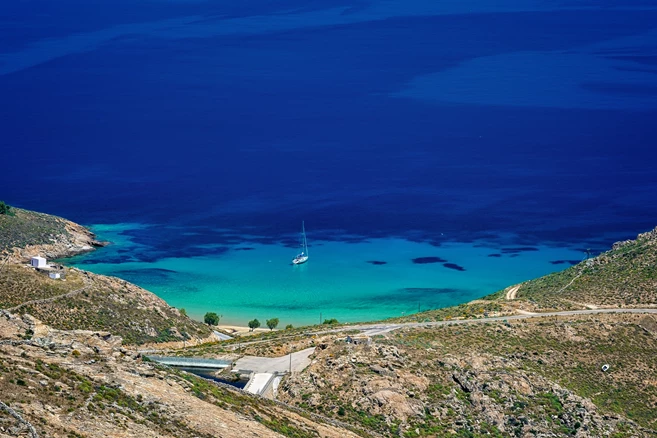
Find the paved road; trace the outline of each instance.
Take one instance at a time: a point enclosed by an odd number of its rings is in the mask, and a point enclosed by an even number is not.
[[[515,315],[473,319],[453,320],[429,322],[386,324],[373,324],[350,326],[346,329],[356,330],[360,330],[364,333],[370,333],[379,334],[405,327],[429,327],[456,324],[481,323],[497,321],[526,319],[533,318],[559,316],[565,316],[588,315],[608,313],[628,313],[639,314],[646,313],[657,314],[657,308],[646,308],[640,309],[622,308],[606,309],[601,309],[579,310],[552,312],[519,314]]]
[[[290,355],[286,355],[279,357],[273,358],[250,356],[245,356],[235,362],[233,369],[243,371],[252,371],[256,373],[263,373],[286,372],[290,370]],[[291,358],[291,367],[293,372],[297,371],[301,371],[311,363],[309,357],[316,348],[312,347],[298,352],[292,353]]]
[[[314,332],[307,332],[308,335],[328,334],[353,330],[360,330],[364,335],[371,336],[383,334],[402,328],[429,327],[441,326],[455,324],[485,323],[488,322],[559,316],[565,316],[588,315],[612,313],[649,314],[657,314],[657,308],[602,308],[600,309],[580,310],[537,313],[529,313],[506,316],[471,319],[452,320],[429,322],[403,323],[383,323],[361,324]],[[257,340],[255,341],[242,342],[241,345],[247,345],[267,342],[271,342],[268,340]],[[234,344],[231,348],[236,349],[238,345]]]
[[[275,389],[272,388],[277,385],[281,378],[279,373],[292,372],[299,372],[306,368],[311,362],[309,356],[314,353],[316,348],[312,347],[307,349],[287,355],[273,358],[250,356],[244,356],[234,363],[233,370],[244,372],[249,371],[253,372],[251,377],[245,388],[246,392],[262,395],[271,398],[275,398]]]

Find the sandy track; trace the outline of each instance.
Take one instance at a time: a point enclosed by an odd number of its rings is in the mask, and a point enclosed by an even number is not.
[[[512,300],[516,298],[518,290],[519,290],[520,286],[521,285],[517,285],[512,287],[507,291],[506,296],[506,300]]]

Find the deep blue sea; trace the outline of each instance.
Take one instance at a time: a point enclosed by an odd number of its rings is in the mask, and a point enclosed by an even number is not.
[[[310,323],[322,316],[348,320],[373,319],[466,301],[581,260],[586,248],[598,252],[657,225],[657,0],[546,0],[345,1],[252,0],[237,2],[162,0],[128,1],[28,0],[0,4],[0,199],[17,206],[57,214],[90,226],[115,245],[73,261],[88,270],[124,277],[146,287],[197,318],[210,309],[223,314],[225,322],[245,323],[247,319],[279,316],[282,323]],[[305,266],[291,267],[302,219],[307,225],[311,259]]]

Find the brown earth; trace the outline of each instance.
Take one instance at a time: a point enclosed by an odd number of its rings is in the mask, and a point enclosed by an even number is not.
[[[104,332],[55,330],[29,317],[20,318],[3,311],[0,320],[0,400],[16,411],[37,430],[40,436],[131,437],[274,437],[283,435],[303,437],[342,437],[355,436],[352,432],[309,419],[272,402],[215,386],[188,374],[169,370],[144,361],[141,355],[122,348],[121,339]],[[26,431],[17,420],[6,413],[0,413],[0,435],[19,436]]]

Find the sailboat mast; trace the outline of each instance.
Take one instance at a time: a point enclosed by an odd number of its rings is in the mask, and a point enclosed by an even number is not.
[[[303,236],[304,252],[307,257],[308,255],[308,251],[306,235],[305,230],[305,221],[302,221],[302,230]]]

